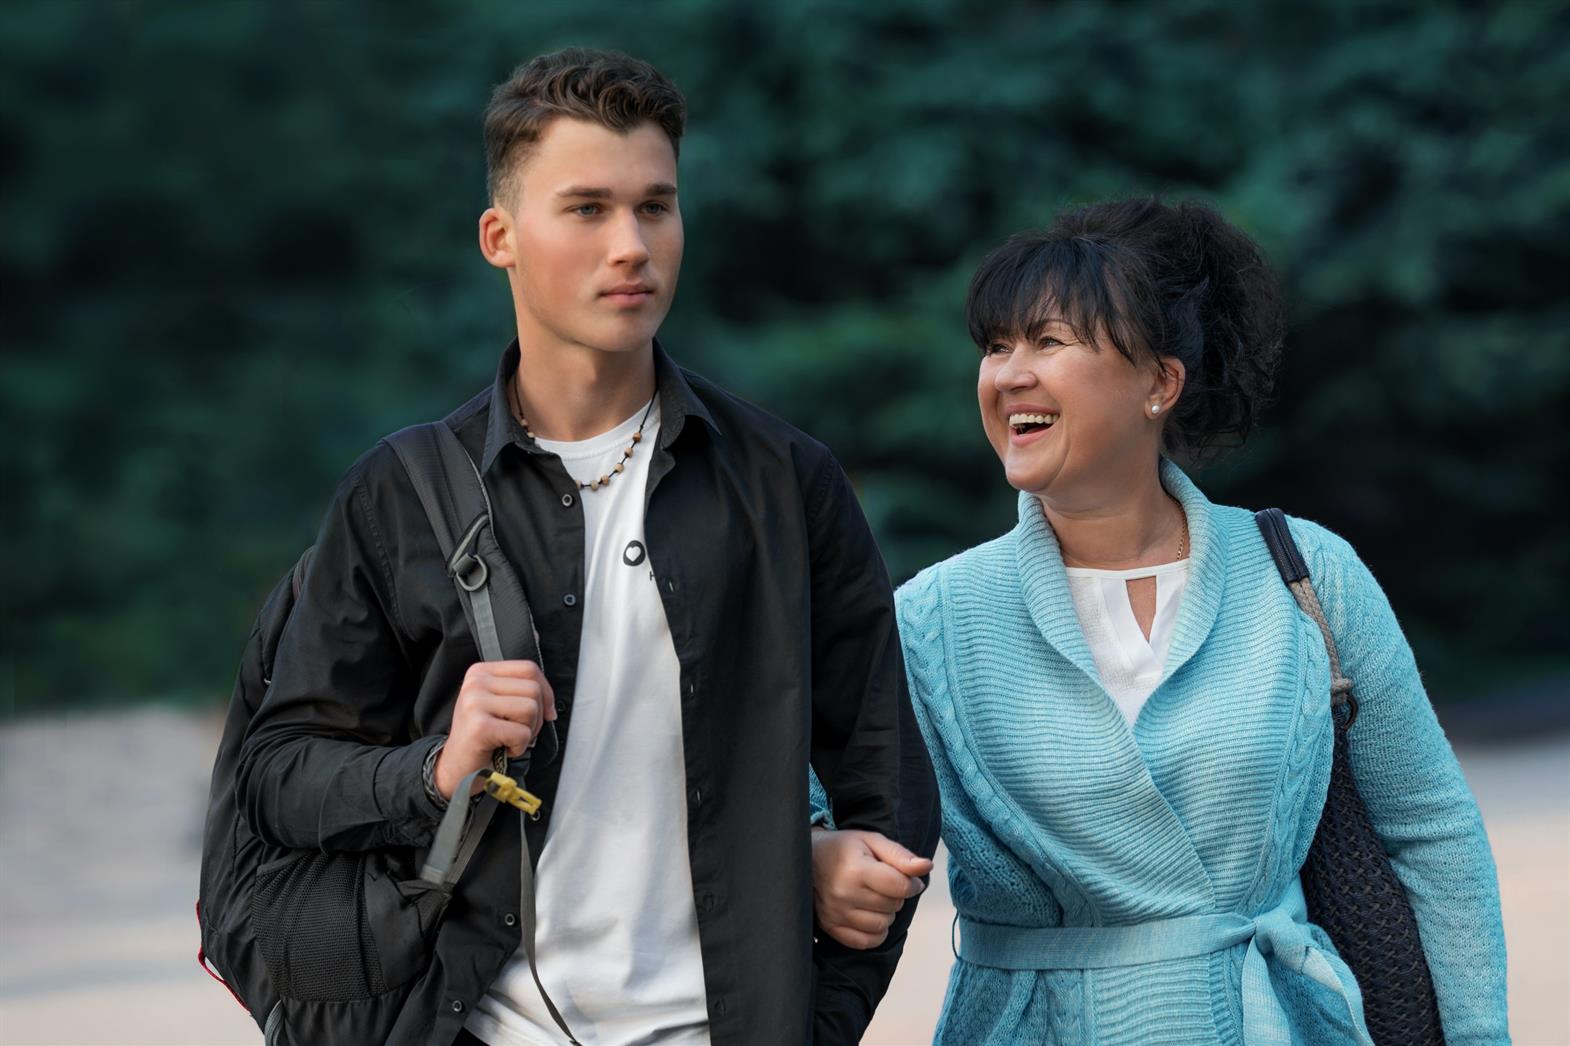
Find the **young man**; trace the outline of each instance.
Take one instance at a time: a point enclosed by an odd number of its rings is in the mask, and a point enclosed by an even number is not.
[[[879,947],[862,953],[814,936],[806,788],[809,760],[830,796],[838,827],[880,833],[929,856],[937,840],[936,786],[909,704],[886,573],[847,479],[821,444],[675,365],[654,338],[674,295],[684,245],[676,172],[685,103],[672,84],[649,65],[614,53],[571,50],[536,58],[496,90],[485,120],[491,200],[478,225],[483,256],[508,274],[519,338],[502,356],[494,384],[447,419],[484,475],[500,545],[521,576],[537,625],[542,661],[481,661],[429,525],[400,462],[384,443],[369,451],[342,480],[277,658],[272,686],[246,740],[237,789],[256,832],[274,845],[344,851],[426,847],[459,782],[502,748],[519,757],[553,718],[562,756],[531,771],[526,787],[545,801],[539,820],[494,816],[434,935],[434,960],[410,985],[387,992],[399,1009],[390,1042],[523,1044],[564,1042],[520,951],[519,861],[535,862],[540,981],[582,1043],[788,1043],[857,1041],[893,973],[914,903],[906,904]],[[894,865],[914,883],[931,865],[907,852]]]

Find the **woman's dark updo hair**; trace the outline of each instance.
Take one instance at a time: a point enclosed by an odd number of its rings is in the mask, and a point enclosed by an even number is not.
[[[1130,361],[1138,363],[1169,355],[1182,361],[1186,371],[1185,385],[1164,429],[1165,451],[1198,461],[1243,441],[1271,391],[1281,354],[1284,320],[1279,293],[1260,247],[1211,208],[1190,200],[1171,205],[1152,198],[1104,202],[1062,212],[1047,231],[1017,234],[986,257],[971,282],[965,313],[972,338],[981,349],[1019,336],[1034,340],[1049,319],[1063,319],[1087,345],[1104,336]]]

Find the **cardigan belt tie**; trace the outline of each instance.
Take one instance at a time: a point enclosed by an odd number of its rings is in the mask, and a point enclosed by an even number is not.
[[[1309,930],[1301,884],[1296,877],[1278,905],[1255,918],[1230,913],[1181,917],[1127,926],[1032,928],[983,923],[960,916],[959,958],[978,965],[1013,970],[1062,970],[1122,967],[1197,957],[1248,943],[1242,977],[1243,1042],[1248,1046],[1292,1046],[1291,1027],[1281,997],[1317,996],[1316,1018],[1326,1030],[1326,1041],[1351,1041],[1373,1046],[1365,1031],[1361,991],[1343,962],[1322,947]]]

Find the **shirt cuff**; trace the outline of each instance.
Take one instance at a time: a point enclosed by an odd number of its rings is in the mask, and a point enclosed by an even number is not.
[[[408,745],[389,749],[378,765],[374,776],[373,787],[379,812],[390,822],[391,832],[399,845],[428,846],[447,804],[435,802],[421,779],[424,766],[431,751],[446,738],[438,735],[422,738]]]

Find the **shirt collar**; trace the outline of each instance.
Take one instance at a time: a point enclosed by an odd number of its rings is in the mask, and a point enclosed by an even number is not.
[[[685,372],[669,356],[656,338],[653,347],[661,418],[659,444],[661,450],[668,449],[680,433],[688,417],[701,418],[717,435],[722,433],[709,410],[692,388]],[[487,474],[504,446],[514,443],[532,454],[544,452],[525,431],[512,412],[508,387],[516,372],[521,354],[515,338],[504,352],[499,363],[491,394],[486,436],[481,463],[481,472]]]

